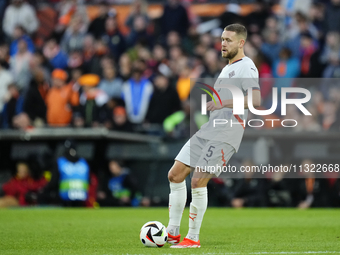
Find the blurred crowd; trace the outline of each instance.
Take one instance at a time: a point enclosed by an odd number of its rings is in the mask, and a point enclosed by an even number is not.
[[[191,9],[192,1],[169,0],[163,3],[163,12],[159,18],[150,18],[147,0],[133,0],[125,22],[128,32],[122,32],[118,22],[119,12],[114,7],[115,2],[103,0],[94,1],[99,11],[94,19],[90,19],[87,10],[87,1],[77,0],[32,1],[16,0],[5,0],[0,3],[1,36],[0,49],[0,93],[1,129],[27,129],[38,127],[105,127],[113,130],[168,135],[175,138],[188,137],[190,124],[200,126],[203,120],[199,118],[190,120],[190,79],[207,78],[216,78],[227,63],[220,55],[221,44],[220,37],[224,27],[232,23],[241,23],[247,27],[249,34],[245,52],[255,63],[260,73],[263,107],[270,107],[272,87],[284,87],[296,85],[294,78],[318,78],[327,80],[317,85],[307,82],[303,86],[312,92],[312,100],[306,105],[313,117],[303,115],[295,106],[288,109],[286,118],[298,119],[297,131],[340,130],[340,88],[336,78],[340,78],[340,0],[310,0],[252,1],[252,11],[246,15],[241,15],[242,6],[235,2],[225,5],[225,11],[218,17],[198,17]],[[38,8],[47,4],[52,6],[57,15],[51,31],[43,41],[38,31],[45,21],[37,15]],[[277,114],[276,119],[283,117]]]
[[[17,161],[12,172],[12,178],[3,179],[0,185],[0,208],[8,207],[40,205],[74,207],[86,207],[129,206],[150,205],[149,199],[143,198],[135,177],[131,174],[129,169],[125,167],[120,160],[115,159],[111,159],[103,164],[96,164],[96,167],[91,167],[87,160],[79,156],[75,142],[71,140],[66,140],[63,147],[63,153],[56,158],[50,155],[47,157],[40,158],[37,154],[30,154],[26,160]]]
[[[93,164],[79,156],[76,143],[71,140],[65,140],[62,154],[56,157],[52,155],[40,157],[33,153],[25,160],[17,161],[12,173],[12,177],[0,178],[0,208],[8,207],[27,206],[99,207],[142,206],[168,206],[168,199],[161,198],[156,191],[153,196],[147,196],[151,190],[146,179],[137,178],[136,172],[131,171],[123,161],[114,158]],[[267,174],[249,172],[243,177],[235,175],[230,178],[213,178],[208,185],[210,206],[218,206],[239,208],[248,207],[295,207],[301,209],[313,207],[340,207],[340,179],[334,174],[324,173],[324,178],[318,178],[312,173],[301,173],[299,178],[287,178],[284,171]],[[298,163],[307,168],[311,168],[315,162],[307,158]],[[251,160],[245,158],[239,166],[248,167],[256,166]],[[188,197],[191,198],[190,189],[188,189]]]
[[[209,193],[209,200],[211,196],[213,205],[220,206],[228,206],[236,208],[251,207],[295,207],[300,209],[304,209],[312,207],[340,207],[340,180],[337,173],[324,173],[318,176],[314,173],[308,172],[306,170],[316,164],[313,160],[306,158],[295,162],[301,165],[304,172],[293,178],[289,178],[287,173],[281,171],[270,173],[248,172],[241,178],[215,178],[210,181],[208,185]],[[257,166],[249,159],[244,159],[241,163],[241,167],[252,167]],[[289,167],[291,163],[287,163],[282,165]]]

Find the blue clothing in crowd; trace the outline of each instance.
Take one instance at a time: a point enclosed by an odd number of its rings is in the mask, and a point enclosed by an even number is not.
[[[99,85],[99,89],[103,90],[110,98],[119,98],[121,97],[123,81],[121,78],[116,78],[112,80],[102,79]]]
[[[33,42],[31,38],[27,35],[23,35],[22,37],[13,41],[10,46],[9,52],[10,56],[14,56],[18,51],[18,43],[20,40],[24,40],[26,42],[27,46],[27,50],[32,53],[35,51],[35,47]]]
[[[143,77],[140,81],[136,81],[132,78],[124,83],[122,91],[122,98],[125,102],[127,113],[128,118],[132,123],[139,124],[143,122],[145,118],[153,92],[153,86],[149,80]]]
[[[50,59],[50,62],[53,67],[53,68],[58,69],[56,68],[63,69],[67,68],[68,64],[68,58],[67,54],[62,51],[59,51],[57,55],[54,58]]]

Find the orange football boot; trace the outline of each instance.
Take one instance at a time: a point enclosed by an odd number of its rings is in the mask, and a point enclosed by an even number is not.
[[[200,248],[200,241],[198,240],[197,242],[187,238],[184,238],[183,241],[176,245],[170,246],[170,248]]]
[[[180,234],[176,236],[174,236],[168,233],[168,237],[167,242],[171,244],[179,244],[181,235]]]

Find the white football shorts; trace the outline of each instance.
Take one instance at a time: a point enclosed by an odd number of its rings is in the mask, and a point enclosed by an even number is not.
[[[230,144],[217,141],[208,140],[200,138],[195,135],[186,142],[176,157],[175,160],[179,161],[186,165],[190,166],[196,169],[197,167],[211,173],[216,175],[218,177],[222,172],[217,170],[221,168],[226,165],[232,156],[235,152],[235,149]]]

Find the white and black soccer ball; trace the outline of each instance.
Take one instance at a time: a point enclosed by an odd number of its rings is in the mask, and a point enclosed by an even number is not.
[[[161,223],[157,221],[150,221],[143,225],[140,232],[140,239],[143,245],[149,247],[161,247],[166,243],[168,236],[168,234],[165,226]]]

